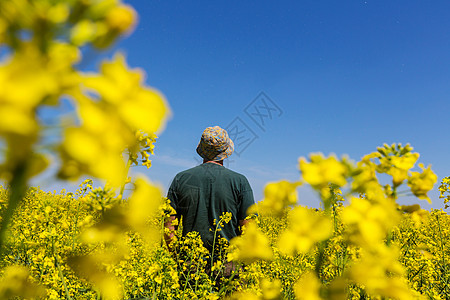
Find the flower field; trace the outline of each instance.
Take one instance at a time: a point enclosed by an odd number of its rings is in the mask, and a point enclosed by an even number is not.
[[[45,299],[95,299],[100,297],[130,299],[216,299],[228,297],[235,299],[373,299],[383,298],[404,299],[448,299],[450,292],[448,282],[450,273],[448,269],[450,217],[441,210],[428,211],[398,207],[398,219],[377,247],[375,256],[361,243],[352,239],[371,239],[360,235],[354,226],[362,227],[373,220],[380,221],[381,216],[371,216],[370,210],[359,225],[346,221],[346,211],[355,204],[344,207],[340,190],[330,189],[334,199],[329,212],[297,206],[284,209],[276,216],[254,215],[253,227],[249,225],[240,241],[233,241],[230,247],[219,239],[212,273],[207,266],[210,256],[197,235],[179,236],[171,252],[161,238],[150,241],[139,233],[126,227],[123,221],[105,219],[120,215],[115,209],[129,205],[114,197],[109,190],[93,189],[89,180],[74,194],[62,192],[57,194],[30,189],[15,214],[9,231],[2,263],[3,277],[0,287],[2,299],[17,292],[21,296],[41,296]],[[161,203],[147,225],[157,232],[170,212],[167,203]],[[227,259],[234,258],[243,263],[233,276],[224,276]],[[1,188],[1,209],[5,209],[8,190]],[[85,269],[77,263],[84,260],[94,264]],[[284,241],[285,234],[293,234],[288,241]]]
[[[129,178],[130,166],[137,165],[150,168],[155,140],[171,115],[168,103],[161,94],[146,84],[144,70],[128,68],[125,55],[118,53],[102,61],[97,71],[86,71],[81,67],[86,61],[86,53],[94,53],[101,57],[120,38],[130,33],[136,24],[137,11],[118,0],[17,0],[0,2],[0,181],[0,299],[337,299],[450,299],[450,220],[447,212],[441,210],[425,211],[418,205],[398,205],[398,199],[403,196],[429,201],[428,193],[439,180],[431,169],[418,162],[419,156],[410,145],[385,144],[358,161],[315,153],[298,159],[299,181],[283,180],[266,184],[263,200],[251,207],[248,213],[250,221],[242,228],[243,233],[229,242],[220,237],[221,227],[233,217],[226,211],[215,223],[215,239],[213,253],[208,252],[195,232],[182,236],[180,227],[172,232],[164,226],[174,212],[161,190],[146,177]],[[81,177],[98,178],[107,183],[101,187],[93,187],[93,180],[84,180],[76,193],[51,193],[29,187],[31,178],[43,174],[44,170],[56,170],[50,179],[79,181]],[[309,208],[303,205],[297,187],[309,184],[320,200],[321,208]],[[450,197],[450,176],[441,179],[439,200],[448,208]],[[59,109],[69,102],[73,110],[59,115],[41,112],[46,109]],[[173,233],[176,239],[167,246],[165,237]]]

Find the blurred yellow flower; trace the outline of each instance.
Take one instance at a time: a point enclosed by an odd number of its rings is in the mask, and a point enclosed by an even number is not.
[[[361,161],[357,163],[357,166],[355,174],[353,177],[352,190],[359,193],[367,194],[369,197],[374,198],[384,197],[384,192],[376,176],[376,165],[369,159],[372,155],[366,155]],[[380,154],[376,152],[371,154],[374,154]]]
[[[315,188],[319,188],[328,185],[330,182],[339,186],[344,186],[346,183],[346,176],[348,176],[348,169],[346,165],[338,161],[334,156],[330,156],[326,158],[320,153],[316,154],[311,154],[309,157],[310,163],[302,156],[299,160],[299,166],[303,179],[308,183]]]
[[[260,286],[262,293],[262,297],[264,300],[268,300],[279,299],[281,295],[280,296],[281,288],[281,280],[277,279],[270,280],[266,278],[263,278],[260,282]]]
[[[399,253],[398,249],[393,246],[389,247],[385,245],[381,244],[376,248],[369,251],[365,251],[361,254],[362,258],[353,265],[350,269],[350,278],[356,283],[364,285],[369,294],[380,295],[391,298],[400,299],[411,299],[412,295],[406,282],[401,279],[405,272],[403,267],[398,260]]]
[[[288,229],[281,233],[278,242],[278,246],[280,251],[287,254],[292,255],[298,252],[303,253],[307,253],[318,242],[330,237],[333,229],[331,220],[318,212],[313,212],[312,210],[302,206],[298,206],[289,212],[288,221],[289,226]]]
[[[80,46],[92,41],[93,41],[96,36],[96,33],[98,29],[97,27],[98,25],[92,21],[87,19],[86,19],[79,22],[72,28],[71,33],[71,41],[76,45]]]
[[[230,296],[225,299],[229,300],[262,300],[256,293],[248,291],[240,291],[234,293]]]
[[[103,63],[101,67],[101,73],[97,75],[92,75],[86,76],[83,82],[86,88],[97,93],[101,99],[112,105],[116,113],[132,128],[139,129],[148,133],[154,133],[161,129],[169,114],[169,110],[167,105],[163,96],[156,91],[142,85],[144,78],[143,72],[139,70],[129,70],[126,65],[123,55],[116,55],[114,61]]]
[[[319,280],[316,275],[312,272],[308,272],[303,274],[301,278],[295,283],[294,288],[295,296],[297,300],[321,300],[320,294],[320,290],[321,284]]]
[[[348,226],[347,235],[351,242],[355,243],[356,245],[368,247],[377,246],[382,243],[389,230],[398,223],[400,217],[398,213],[394,202],[389,199],[383,198],[377,200],[380,202],[373,203],[366,199],[360,198],[352,197],[349,206],[344,207],[342,214],[342,222]]]
[[[408,170],[414,167],[415,164],[419,157],[419,153],[414,153],[408,152],[410,153],[407,153],[402,156],[391,156],[390,159],[390,163],[397,168],[403,170]]]
[[[135,24],[137,16],[136,12],[131,6],[127,5],[121,5],[117,6],[110,10],[106,16],[106,23],[111,30],[121,33],[132,29]]]
[[[387,156],[380,158],[380,166],[378,167],[379,171],[384,172],[392,176],[393,180],[394,186],[398,186],[407,178],[409,169],[413,168],[415,164],[419,157],[419,153],[413,153],[409,152],[401,156]]]
[[[30,281],[30,276],[29,271],[26,267],[20,266],[9,266],[4,270],[4,274],[0,281],[0,299],[10,299],[18,297],[22,298],[40,298],[45,296],[45,288]]]
[[[86,89],[86,94],[74,93],[78,102],[79,115],[81,120],[81,127],[67,128],[62,147],[63,166],[59,175],[64,178],[75,178],[83,173],[87,173],[94,176],[107,179],[115,186],[120,186],[125,177],[125,164],[121,155],[127,146],[134,150],[142,141],[135,131],[140,129],[151,134],[157,131],[163,126],[169,112],[164,99],[157,93],[142,85],[142,72],[129,71],[125,64],[123,56],[118,55],[114,61],[102,65],[101,74],[85,76],[83,82]],[[93,92],[99,99],[94,102],[91,98]],[[146,160],[146,165],[150,164],[150,160]],[[149,149],[151,152],[151,145],[147,145]]]
[[[10,59],[4,61],[0,67],[0,134],[10,134],[29,135],[34,133],[38,128],[35,113],[36,107],[49,99],[58,97],[68,88],[68,84],[65,80],[68,76],[72,78],[72,86],[77,85],[76,78],[72,77],[73,71],[69,67],[70,65],[66,62],[73,62],[78,58],[73,55],[74,50],[63,52],[56,56],[45,57],[41,55],[38,47],[33,44],[29,43],[23,45],[21,50],[14,53]],[[55,48],[62,48],[61,44],[55,43],[50,47],[50,51]]]
[[[151,226],[149,221],[157,215],[158,209],[162,204],[162,193],[160,189],[143,178],[135,180],[135,189],[128,202],[129,205],[127,215],[127,222],[137,231],[141,233],[143,237],[145,237],[148,242],[158,241],[160,237],[157,229]]]
[[[291,206],[297,204],[298,199],[297,192],[297,188],[300,184],[300,182],[290,182],[286,180],[282,180],[278,182],[272,182],[265,185],[264,192],[264,199],[251,207],[247,213],[256,213],[266,215],[272,215],[281,216],[284,212],[286,207]]]
[[[429,166],[426,169],[423,164],[419,164],[419,166],[422,170],[422,172],[411,172],[411,174],[408,178],[408,185],[411,189],[412,193],[420,199],[424,199],[431,203],[431,201],[427,194],[433,187],[437,180],[437,175],[431,170],[431,166]]]
[[[268,238],[259,230],[257,224],[251,221],[245,225],[243,234],[234,238],[230,241],[230,249],[232,249],[228,255],[228,260],[233,261],[241,261],[245,263],[251,263],[255,261],[260,259],[264,260],[268,260],[272,259],[273,255],[272,249],[271,249]]]
[[[80,257],[73,257],[69,259],[69,263],[72,268],[79,274],[83,277],[87,279],[94,284],[96,288],[98,288],[102,295],[103,299],[113,300],[122,299],[123,291],[121,283],[112,275],[106,272],[99,266],[103,259],[103,257],[87,256],[82,256]]]

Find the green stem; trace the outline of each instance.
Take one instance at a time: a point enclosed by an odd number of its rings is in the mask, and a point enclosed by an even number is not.
[[[228,283],[232,281],[240,269],[241,268],[241,264],[239,262],[236,267],[233,271],[231,275],[228,279]],[[223,293],[226,288],[227,288],[227,284],[224,284],[221,288],[218,293],[218,295],[221,295],[222,291]]]
[[[27,162],[23,161],[17,165],[13,173],[13,177],[10,183],[10,193],[8,205],[5,211],[2,216],[0,231],[0,259],[3,255],[7,228],[10,222],[15,210],[23,198],[25,194],[27,189],[26,180],[26,176]]]
[[[194,280],[195,278],[195,283],[194,292],[196,292],[198,288],[198,283],[197,276],[199,276],[200,267],[198,266],[197,265],[197,269],[195,275],[195,276]]]
[[[392,194],[391,195],[394,201],[396,201],[398,199],[397,186],[396,187],[393,183],[392,192]]]
[[[213,276],[213,272],[212,267],[213,269],[214,253],[215,245],[218,229],[219,231],[219,227],[222,221],[220,218],[216,226],[214,234],[212,249],[211,256],[211,263],[210,267],[211,269],[210,280],[212,280]],[[210,290],[211,292],[212,290],[212,285]]]
[[[189,283],[191,271],[191,268],[189,268],[189,270],[185,278],[185,280],[186,280],[184,284],[182,298],[180,299],[184,299],[185,292],[187,288],[188,283]],[[188,259],[188,261],[191,261],[192,256],[189,256]],[[185,262],[186,264],[186,261]]]
[[[68,290],[67,286],[65,282],[63,273],[58,260],[57,255],[55,252],[54,239],[52,239],[52,250],[55,261],[55,265],[57,266],[58,272],[64,288],[66,296],[66,299],[71,300],[73,300],[72,299]]]
[[[120,190],[119,197],[123,198],[123,194],[125,189],[126,183],[128,176],[129,170],[131,166],[132,160],[131,162],[130,156],[131,158],[131,154],[129,154],[129,156],[126,167],[125,173],[125,177],[122,185]]]
[[[338,235],[337,234],[338,228],[336,214],[336,205],[337,204],[333,203],[332,208],[333,219],[334,227],[334,236]],[[335,259],[335,264],[337,268],[337,275],[339,276],[341,272],[340,271],[340,263],[339,259],[341,258],[339,256],[336,252]]]
[[[318,279],[321,280],[320,272],[324,261],[325,251],[329,241],[329,239],[324,241],[323,241],[318,244],[318,254],[316,259],[315,270]]]

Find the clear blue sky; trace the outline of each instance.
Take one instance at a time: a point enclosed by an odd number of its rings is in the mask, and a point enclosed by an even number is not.
[[[216,125],[227,127],[233,120],[248,129],[252,142],[229,159],[227,166],[247,176],[253,188],[256,200],[262,200],[264,183],[282,179],[297,180],[299,175],[297,164],[298,158],[312,152],[334,153],[339,156],[347,154],[355,161],[385,143],[410,143],[421,155],[419,162],[430,164],[440,179],[450,174],[449,100],[450,86],[450,1],[444,1],[303,1],[158,1],[137,0],[128,2],[139,12],[140,20],[133,34],[119,43],[116,48],[125,51],[130,66],[143,68],[148,74],[147,83],[161,91],[167,97],[173,116],[157,141],[152,169],[134,168],[133,172],[144,172],[166,190],[175,174],[200,162],[195,149],[204,128]],[[262,100],[253,101],[263,91],[279,109],[270,111],[272,118],[266,117],[261,128],[246,113]],[[308,190],[300,189],[300,203],[317,207],[316,197]],[[437,185],[431,195],[435,209],[444,207],[438,198]],[[425,201],[420,201],[423,208],[431,208]]]

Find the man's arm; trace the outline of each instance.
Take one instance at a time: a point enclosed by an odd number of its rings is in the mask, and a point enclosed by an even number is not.
[[[244,176],[243,178],[242,185],[242,190],[243,190],[240,194],[240,206],[238,212],[239,225],[241,229],[241,235],[242,233],[242,227],[246,225],[250,220],[248,217],[247,212],[250,207],[255,204],[253,194],[253,192],[248,181]]]
[[[171,215],[166,221],[164,224],[165,229],[164,232],[164,237],[166,244],[170,250],[170,246],[171,242],[175,240],[175,233],[177,222],[176,216],[175,215]]]
[[[164,228],[165,226],[164,233],[164,237],[166,244],[170,251],[170,244],[175,238],[175,229],[176,231],[178,225],[178,221],[176,217],[177,203],[177,192],[176,194],[177,186],[177,177],[176,175],[170,186],[167,194],[167,198],[168,200],[172,210],[169,217],[165,219]]]
[[[249,220],[251,219],[247,219],[243,220],[239,220],[239,225],[240,231],[239,229],[241,235],[242,233],[242,228],[251,221]]]
[[[247,220],[239,220],[239,226],[241,226],[241,227],[247,224],[248,222],[249,224],[250,219],[245,219]]]

